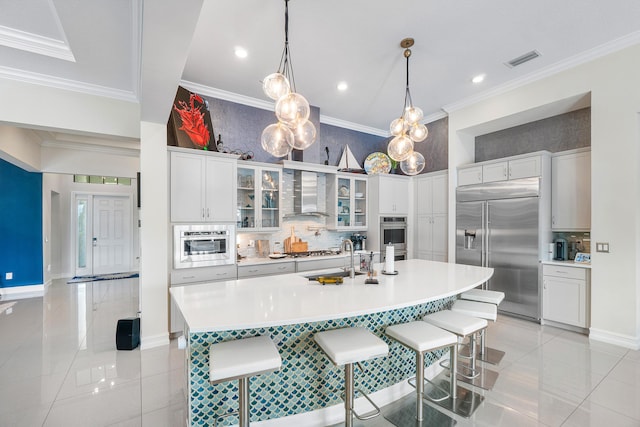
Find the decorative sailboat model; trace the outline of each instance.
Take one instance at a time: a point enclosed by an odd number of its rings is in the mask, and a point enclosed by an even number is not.
[[[365,173],[365,170],[363,169],[355,158],[348,145],[345,145],[343,152],[338,165],[338,171],[346,172],[359,173]]]

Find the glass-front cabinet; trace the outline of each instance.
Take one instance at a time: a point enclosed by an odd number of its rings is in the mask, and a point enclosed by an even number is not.
[[[368,188],[366,176],[356,176],[350,173],[338,173],[333,180],[329,180],[328,185],[328,192],[331,203],[329,207],[330,221],[330,228],[338,230],[367,230],[368,220],[367,204]]]
[[[257,163],[247,164],[239,161],[237,168],[237,217],[236,221],[238,231],[270,231],[279,229],[281,225],[281,190],[282,168],[267,166]]]

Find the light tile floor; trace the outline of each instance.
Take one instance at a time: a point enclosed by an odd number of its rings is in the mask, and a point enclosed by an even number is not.
[[[138,278],[66,285],[66,280],[58,280],[48,287],[44,296],[10,301],[0,301],[0,426],[70,426],[183,427],[187,412],[183,386],[183,353],[173,340],[170,346],[147,350],[119,351],[115,350],[115,331],[117,319],[134,316],[138,309]],[[590,341],[586,336],[501,315],[497,323],[490,325],[487,339],[490,346],[506,351],[505,359],[495,368],[500,373],[495,389],[482,393],[486,399],[470,420],[456,417],[459,426],[640,426],[640,352]],[[382,417],[360,425],[375,427],[392,426]]]

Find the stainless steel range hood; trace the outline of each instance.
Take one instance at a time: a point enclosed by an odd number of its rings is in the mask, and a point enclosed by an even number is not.
[[[320,212],[318,208],[318,174],[315,172],[300,170],[294,170],[293,176],[294,178],[293,186],[294,200],[294,214],[284,215],[288,217],[293,216],[328,216],[328,214],[324,212]]]

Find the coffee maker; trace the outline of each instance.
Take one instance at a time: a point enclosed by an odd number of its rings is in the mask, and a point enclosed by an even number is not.
[[[564,261],[568,260],[568,245],[567,240],[560,238],[554,240],[555,247],[554,260],[559,261]]]
[[[350,240],[352,241],[354,250],[364,250],[364,239],[366,239],[366,236],[357,233],[350,236]]]

